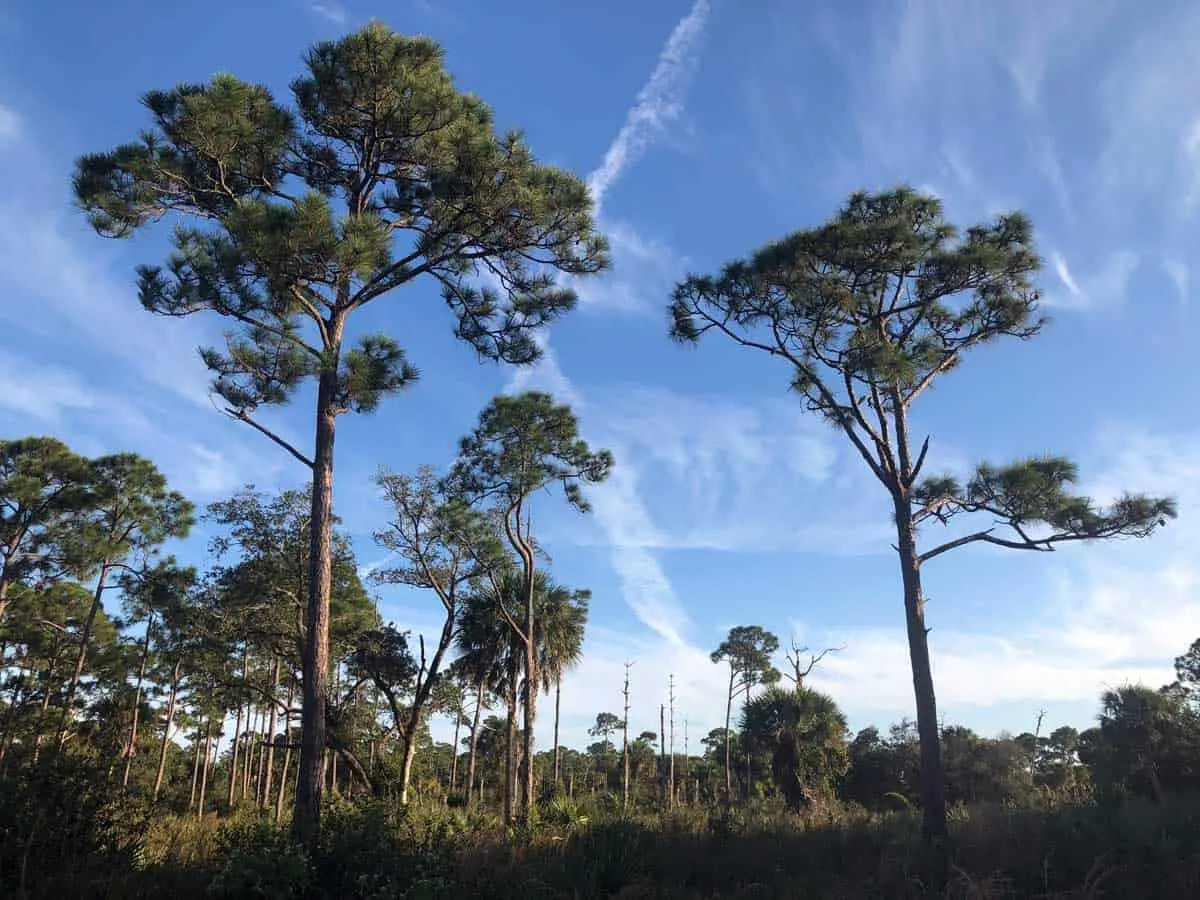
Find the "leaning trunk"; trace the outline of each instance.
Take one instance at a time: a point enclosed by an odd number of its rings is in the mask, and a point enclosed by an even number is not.
[[[110,561],[106,559],[102,561],[91,607],[80,636],[80,644],[72,677],[65,696],[60,717],[57,742],[60,749],[65,740],[72,703],[85,667],[88,648],[96,618],[102,606],[102,599],[110,569]]]
[[[130,777],[132,761],[135,752],[139,720],[141,694],[146,668],[153,625],[153,612],[148,619],[136,683],[131,726],[122,783],[122,790],[127,789]]]
[[[319,825],[323,789],[322,765],[327,735],[326,709],[328,681],[330,596],[332,579],[333,469],[335,426],[335,395],[338,384],[337,362],[340,352],[342,321],[336,318],[327,324],[327,359],[320,375],[318,387],[315,450],[313,465],[309,575],[303,667],[300,755],[293,827],[298,838],[306,846],[314,843]]]
[[[174,668],[166,711],[166,720],[160,750],[160,755],[153,792],[153,801],[157,801],[165,775],[170,733],[174,715],[182,664],[182,660],[178,660]]]
[[[920,749],[920,792],[922,812],[922,836],[929,842],[940,840],[946,832],[946,812],[939,728],[924,613],[924,601],[920,578],[920,566],[908,497],[897,491],[894,497],[898,541],[897,545],[903,582],[907,632],[915,698]]]

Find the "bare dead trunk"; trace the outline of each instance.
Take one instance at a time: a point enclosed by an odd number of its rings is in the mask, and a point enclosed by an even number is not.
[[[262,778],[259,804],[261,808],[266,809],[271,800],[271,792],[273,777],[275,739],[277,724],[278,704],[277,700],[281,673],[281,660],[277,657],[275,661],[271,691],[271,710],[269,719],[265,760],[265,770]]]
[[[106,559],[102,561],[93,597],[93,601],[80,636],[80,644],[72,677],[65,696],[59,723],[57,744],[60,749],[66,738],[68,722],[73,701],[84,671],[88,649],[96,617],[102,606],[102,597],[110,570],[110,561]]]
[[[322,368],[318,387],[315,447],[312,488],[310,564],[304,647],[300,755],[293,827],[298,838],[306,847],[314,844],[319,828],[323,789],[322,766],[327,739],[326,711],[329,673],[329,625],[332,572],[333,467],[335,430],[335,395],[338,377],[336,369],[343,325],[340,317],[327,324],[329,359]]]
[[[922,593],[919,562],[909,500],[897,491],[894,498],[898,542],[897,546],[903,583],[907,633],[912,671],[920,749],[920,792],[922,812],[922,834],[927,842],[939,841],[946,834],[946,808],[939,728],[924,613],[925,600]]]
[[[561,676],[555,679],[555,701],[554,724],[554,759],[553,764],[554,772],[553,777],[555,794],[557,795],[561,789],[561,758],[560,735],[561,695]]]
[[[467,803],[471,807],[475,783],[478,741],[484,694],[484,679],[480,679],[476,686],[476,705],[471,733],[468,764]],[[480,800],[482,792],[480,790]]]
[[[169,696],[166,711],[166,718],[162,741],[160,747],[160,756],[153,791],[152,799],[157,802],[164,779],[170,740],[170,734],[174,715],[182,664],[182,660],[177,661],[173,670]]]
[[[122,781],[122,789],[126,791],[129,782],[132,762],[135,753],[139,721],[141,695],[153,627],[153,611],[148,618],[136,683],[131,726]]]

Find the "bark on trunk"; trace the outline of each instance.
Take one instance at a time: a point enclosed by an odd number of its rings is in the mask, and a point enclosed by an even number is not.
[[[333,466],[336,416],[334,406],[338,376],[336,367],[340,352],[342,321],[335,318],[327,324],[327,360],[320,374],[317,400],[315,450],[313,462],[310,559],[304,652],[300,755],[293,827],[298,838],[307,847],[314,843],[318,833],[323,789],[322,778],[323,756],[327,741],[326,711],[328,684],[330,594],[332,577]]]
[[[467,803],[469,808],[472,804],[472,798],[475,794],[475,782],[478,742],[481,716],[483,707],[484,687],[484,679],[480,679],[476,686],[476,705],[471,732],[468,766]]]
[[[235,721],[235,729],[233,733],[230,764],[230,770],[227,793],[227,806],[232,810],[237,782],[238,763],[240,752],[241,733],[243,717],[243,707],[239,704]]]
[[[195,802],[199,778],[200,760],[201,755],[202,739],[200,728],[197,726],[195,742],[195,749],[193,763],[193,768],[188,809],[189,813],[193,809]]]
[[[522,792],[519,820],[522,825],[528,825],[531,819],[534,802],[534,729],[537,693],[538,689],[535,650],[535,645],[532,639],[526,643],[526,656],[525,665],[526,675],[524,713],[524,732],[522,744],[521,788]],[[528,604],[526,622],[527,635],[533,633],[533,614],[532,603]]]
[[[153,612],[148,618],[136,683],[131,726],[122,783],[122,790],[127,790],[130,777],[132,761],[135,752],[139,721],[141,693],[148,657],[153,625]]]
[[[244,802],[249,794],[256,763],[256,755],[261,748],[258,743],[258,735],[262,716],[261,710],[256,708],[251,704],[248,710],[247,719],[247,732],[244,738],[247,744],[244,754],[243,771],[240,799]]]
[[[85,667],[88,648],[97,615],[101,608],[103,593],[110,570],[110,561],[106,559],[102,561],[91,607],[80,636],[80,644],[75,666],[65,697],[59,723],[57,744],[60,748],[65,741],[72,703]]]
[[[448,795],[454,795],[457,782],[458,758],[459,760],[461,728],[462,720],[461,695],[460,693],[455,716],[455,729],[454,734]]]
[[[166,711],[166,718],[162,741],[160,747],[160,756],[153,791],[152,800],[157,802],[164,779],[170,740],[170,734],[174,715],[182,664],[182,659],[176,663],[173,670],[169,696]]]
[[[925,625],[924,604],[920,578],[920,568],[908,497],[897,492],[894,497],[898,541],[897,545],[903,583],[907,633],[912,671],[920,749],[920,790],[922,813],[922,834],[927,843],[939,840],[946,834],[946,810],[939,727],[928,645],[928,631]]]

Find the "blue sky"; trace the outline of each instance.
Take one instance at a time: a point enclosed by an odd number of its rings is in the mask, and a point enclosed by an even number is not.
[[[594,515],[580,518],[549,497],[536,510],[558,580],[594,591],[586,661],[565,683],[565,739],[579,744],[597,711],[619,709],[621,663],[633,659],[633,726],[654,729],[670,672],[693,740],[721,721],[724,673],[706,658],[731,625],[756,623],[813,646],[846,645],[812,681],[840,701],[853,727],[895,721],[913,709],[896,564],[889,546],[887,501],[858,458],[786,393],[787,372],[721,345],[685,350],[667,341],[664,310],[672,283],[687,271],[708,271],[774,237],[825,220],[851,190],[907,182],[942,196],[951,219],[964,225],[1016,207],[1033,217],[1046,265],[1039,284],[1054,322],[1037,341],[987,347],[923,399],[916,424],[933,435],[931,465],[960,472],[979,460],[1056,450],[1080,461],[1086,491],[1103,500],[1125,487],[1176,495],[1181,519],[1150,541],[1070,547],[1049,556],[973,547],[934,561],[925,571],[935,675],[942,717],[988,732],[1030,730],[1043,707],[1050,723],[1088,724],[1100,690],[1127,680],[1169,681],[1171,659],[1200,634],[1197,504],[1200,498],[1200,429],[1192,412],[1197,328],[1192,260],[1200,235],[1200,94],[1195,91],[1200,8],[1190,2],[825,2],[668,0],[595,4],[429,0],[342,4],[271,0],[222,9],[219,2],[40,3],[0,0],[0,420],[3,434],[54,433],[86,453],[132,449],[151,457],[199,504],[220,498],[250,480],[265,489],[298,485],[305,472],[261,438],[212,410],[195,347],[220,337],[218,321],[155,319],[137,306],[132,269],[165,254],[162,231],[117,244],[96,238],[68,202],[72,158],[126,140],[146,123],[136,98],[145,90],[228,71],[285,93],[305,45],[378,17],[396,29],[438,37],[459,83],[491,103],[500,127],[521,126],[538,156],[588,176],[614,249],[614,271],[581,287],[582,307],[548,334],[545,362],[522,373],[482,364],[450,338],[450,318],[426,285],[377,306],[360,327],[385,328],[407,346],[423,380],[371,417],[344,417],[338,428],[337,505],[365,568],[383,559],[369,535],[386,520],[371,479],[379,463],[400,470],[446,464],[483,405],[502,389],[546,387],[577,407],[587,438],[617,454],[613,481],[593,492]],[[383,612],[405,627],[432,628],[439,608],[434,597],[384,590]],[[310,406],[305,396],[269,421],[308,446]],[[203,529],[180,550],[202,557]]]

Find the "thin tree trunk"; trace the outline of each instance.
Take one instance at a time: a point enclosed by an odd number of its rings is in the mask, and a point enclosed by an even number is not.
[[[22,668],[16,680],[5,716],[5,721],[2,734],[0,734],[0,761],[4,761],[13,733],[13,725],[26,681],[26,672]]]
[[[505,777],[503,803],[503,813],[505,826],[513,824],[514,818],[514,802],[516,774],[515,770],[517,729],[516,722],[517,691],[515,685],[511,688],[508,700],[507,723],[507,734],[505,760]]]
[[[735,674],[731,663],[730,682],[727,697],[727,706],[725,720],[725,737],[724,756],[725,780],[725,790],[727,803],[732,800],[731,746],[731,737],[730,726]]]
[[[195,743],[195,747],[191,785],[191,791],[189,799],[188,811],[191,812],[195,803],[199,777],[200,761],[202,741],[200,728],[197,724]]]
[[[480,679],[476,685],[476,707],[474,713],[470,742],[468,765],[467,804],[471,806],[475,782],[477,755],[477,750],[484,694],[484,679]]]
[[[906,621],[916,707],[921,763],[920,790],[922,813],[922,834],[927,842],[939,841],[946,833],[946,808],[939,728],[924,613],[925,602],[921,588],[919,560],[908,498],[897,491],[894,497],[898,541],[897,546],[904,590]]]
[[[660,769],[659,778],[661,795],[665,805],[667,798],[667,777],[666,754],[666,732],[665,705],[660,704],[660,732],[659,736],[660,754],[659,765]]]
[[[241,732],[243,719],[243,707],[238,704],[232,741],[229,777],[227,793],[227,805],[229,809],[233,808],[235,792],[237,784],[238,763],[240,751]]]
[[[560,735],[559,731],[561,710],[561,675],[555,679],[555,701],[554,724],[554,759],[553,763],[554,771],[554,789],[556,795],[561,791],[561,758]]]
[[[102,597],[110,570],[110,561],[106,558],[101,564],[91,607],[80,636],[80,645],[73,674],[65,696],[59,724],[57,744],[60,749],[66,740],[67,727],[73,701],[85,667],[88,648],[91,638],[95,620],[102,606]]]
[[[160,750],[160,756],[152,795],[153,801],[157,802],[165,775],[167,759],[170,742],[170,734],[174,716],[182,663],[182,658],[176,662],[172,675],[170,691],[166,711],[166,720]]]
[[[629,676],[631,663],[627,662],[625,666],[623,722],[622,721],[623,744],[622,754],[623,758],[622,803],[622,808],[627,811],[629,804],[630,760],[630,751],[628,737],[629,707]]]
[[[210,765],[211,751],[212,723],[211,717],[206,721],[205,733],[204,756],[201,774],[197,812],[198,820],[203,820],[207,784]]]
[[[132,761],[135,752],[139,722],[141,694],[148,657],[153,627],[153,611],[151,611],[147,621],[146,632],[137,676],[133,706],[133,713],[122,783],[122,789],[126,790],[129,783]]]
[[[455,715],[455,728],[453,741],[449,787],[448,796],[453,795],[457,784],[457,777],[458,763],[460,748],[460,738],[463,713],[460,692]]]
[[[291,718],[295,692],[295,679],[290,677],[289,681],[285,712],[283,733],[285,738],[285,751],[281,766],[280,780],[274,820],[278,823],[282,818],[288,780],[288,770],[291,762],[292,752]]]
[[[273,674],[273,679],[271,691],[271,710],[269,719],[264,773],[261,783],[259,806],[265,810],[271,801],[271,792],[273,777],[274,755],[278,705],[277,699],[281,674],[281,659],[276,656]]]
[[[257,738],[260,725],[261,709],[251,704],[247,716],[247,732],[244,738],[247,745],[244,752],[243,773],[241,788],[241,800],[245,801],[249,793],[256,762],[256,753],[260,749]]]

